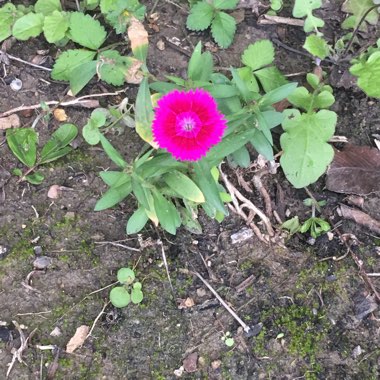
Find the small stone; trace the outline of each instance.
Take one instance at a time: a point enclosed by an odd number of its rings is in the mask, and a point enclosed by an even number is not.
[[[195,372],[197,371],[197,367],[198,353],[195,352],[190,354],[184,359],[183,364],[183,366],[186,372],[190,373]]]
[[[198,288],[196,292],[197,292],[197,296],[200,297],[204,297],[207,293],[205,289],[203,288]]]
[[[43,270],[50,266],[52,259],[46,256],[41,256],[39,257],[38,257],[34,260],[33,265],[34,269],[39,270]]]
[[[21,89],[23,85],[22,81],[20,79],[16,78],[15,79],[14,78],[10,84],[10,88],[14,91],[16,92],[20,90],[21,90]]]
[[[0,260],[4,259],[10,252],[9,248],[7,246],[3,245],[0,244]]]
[[[57,337],[61,335],[62,335],[62,333],[60,329],[58,329],[60,328],[56,326],[52,331],[51,330],[50,336]]]
[[[234,244],[241,243],[253,237],[253,232],[252,230],[247,228],[244,228],[232,235],[231,236],[231,243]]]
[[[41,255],[43,251],[42,252],[42,247],[40,246],[35,246],[33,249],[36,256],[40,256]]]
[[[362,354],[363,351],[362,350],[361,346],[359,345],[357,346],[356,346],[352,352],[352,357],[355,359]]]
[[[177,377],[182,377],[184,371],[184,367],[182,365],[181,367],[173,371],[174,375]]]

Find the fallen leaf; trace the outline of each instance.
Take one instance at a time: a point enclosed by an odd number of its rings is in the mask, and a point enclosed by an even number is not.
[[[58,199],[60,194],[60,190],[61,190],[59,185],[52,185],[49,189],[47,194],[48,198],[53,199]]]
[[[90,329],[89,326],[83,325],[81,325],[81,326],[77,328],[75,333],[73,337],[71,338],[66,347],[66,352],[69,353],[73,353],[77,348],[81,346],[84,342],[85,341]]]
[[[355,209],[349,207],[344,205],[340,205],[337,211],[342,218],[351,220],[371,230],[376,234],[380,234],[380,221],[373,218],[367,214],[359,210]]]
[[[380,190],[380,150],[366,146],[361,146],[349,145],[342,151],[336,153],[334,159],[327,172],[327,179],[326,186],[328,190],[340,193],[354,194],[359,195],[366,195]]]
[[[178,308],[180,309],[184,309],[193,307],[195,304],[194,300],[193,299],[188,297],[189,298],[183,299],[177,299],[178,304]]]
[[[186,372],[190,373],[195,372],[197,371],[197,367],[198,353],[195,352],[190,354],[184,359],[183,364],[183,366]]]
[[[130,25],[128,29],[128,37],[131,43],[131,47],[132,51],[136,57],[136,51],[142,48],[143,49],[148,47],[148,33],[141,22],[137,19],[133,17],[132,17]]]
[[[57,121],[62,122],[66,121],[68,117],[64,109],[60,108],[55,108],[53,112],[54,117]]]
[[[142,72],[139,70],[142,65],[142,62],[136,59],[128,69],[128,70],[125,75],[125,79],[127,83],[136,84],[138,84],[142,82],[143,76]]]
[[[17,114],[13,114],[7,117],[1,118],[0,119],[0,130],[4,130],[10,128],[15,128],[20,127],[20,120],[18,115]]]

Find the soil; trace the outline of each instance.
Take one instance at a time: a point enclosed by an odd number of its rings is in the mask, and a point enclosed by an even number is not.
[[[309,188],[314,197],[327,202],[321,213],[340,230],[318,238],[314,244],[306,235],[297,234],[285,241],[285,245],[262,243],[237,215],[231,214],[221,225],[201,214],[202,234],[194,235],[181,228],[175,238],[149,225],[137,236],[125,236],[125,223],[136,205],[131,197],[110,210],[94,212],[94,205],[106,188],[97,173],[113,165],[101,149],[90,147],[78,136],[73,152],[59,160],[40,168],[46,179],[38,187],[19,181],[11,172],[15,167],[23,168],[7,147],[4,133],[0,135],[0,379],[5,379],[8,366],[21,343],[18,324],[29,341],[20,363],[17,359],[10,373],[9,379],[91,379],[213,379],[217,380],[292,379],[378,379],[380,364],[380,319],[373,291],[360,274],[354,256],[360,260],[366,273],[379,273],[380,238],[357,224],[339,218],[335,210],[345,196],[325,190],[323,178]],[[304,37],[302,29],[286,25],[259,25],[251,9],[243,9],[244,20],[239,23],[234,43],[227,50],[217,50],[208,32],[191,33],[184,27],[188,11],[187,2],[160,1],[156,7],[158,31],[147,27],[150,37],[148,65],[152,74],[162,79],[167,75],[185,76],[189,53],[200,39],[215,52],[218,67],[239,66],[240,55],[249,44],[263,38],[280,39],[289,46],[301,51]],[[67,85],[52,81],[47,72],[12,60],[5,73],[0,66],[0,113],[19,106],[61,99],[68,89]],[[334,89],[336,102],[332,109],[339,114],[336,135],[344,135],[354,144],[373,145],[373,134],[379,134],[380,107],[378,101],[369,98],[355,88],[346,89],[337,85]],[[310,216],[310,210],[301,201],[309,196],[304,190],[292,189],[280,171],[275,175],[265,176],[263,182],[280,217],[286,212],[303,220]],[[110,286],[116,281],[117,269],[124,266],[135,267],[138,278],[143,283],[144,301],[118,310],[108,303]],[[306,74],[314,69],[312,60],[277,46],[276,53],[277,66],[286,74],[303,73],[292,78],[302,83]],[[111,131],[108,137],[128,161],[133,159],[143,145],[133,129]],[[56,51],[41,38],[15,43],[7,53],[29,61],[43,48],[54,58]],[[345,16],[340,10],[341,1],[327,2],[320,12],[326,22],[326,36],[342,33],[338,26]],[[198,277],[188,274],[188,270],[199,272],[252,330],[249,337]],[[65,352],[67,343],[80,325],[95,326],[83,345],[71,354]],[[89,109],[66,107],[68,121],[82,128],[91,113]],[[42,117],[36,126],[42,144],[60,124],[52,118],[46,122]],[[264,208],[262,196],[256,190],[250,193],[239,187],[233,168],[228,170],[229,175],[237,187],[257,206]],[[80,95],[116,91],[112,86],[93,80]],[[380,214],[378,193],[365,198],[366,209],[374,218]],[[358,242],[341,261],[330,258],[344,256],[347,251],[340,234],[354,234]],[[35,271],[30,277],[36,257],[47,256],[51,262],[47,269]],[[19,114],[23,126],[31,126],[40,111]],[[64,187],[58,199],[48,199],[47,194],[52,184]],[[9,77],[22,79],[23,87],[19,92],[11,91]],[[102,105],[119,104],[123,96],[100,98]],[[228,331],[234,339],[234,347],[228,347],[222,339]],[[138,86],[130,85],[125,95],[133,101]],[[253,172],[243,170],[238,173],[249,183]],[[336,69],[327,63],[324,69],[339,79]],[[166,254],[171,284],[164,268],[162,251]],[[372,287],[379,289],[379,277],[370,277]],[[174,36],[180,40],[180,49],[169,42]],[[166,44],[163,52],[157,48],[159,40]],[[154,1],[145,1],[149,13]],[[289,6],[281,15],[290,15]],[[236,239],[236,232],[245,238]]]

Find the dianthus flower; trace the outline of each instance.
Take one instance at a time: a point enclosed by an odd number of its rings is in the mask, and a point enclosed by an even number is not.
[[[220,142],[226,127],[226,121],[224,117],[218,110],[216,102],[210,94],[204,90],[200,89],[196,89],[187,92],[175,90],[165,95],[158,101],[152,126],[152,130],[155,141],[159,147],[165,149],[173,155],[176,159],[184,161],[196,161],[205,156],[212,146]]]

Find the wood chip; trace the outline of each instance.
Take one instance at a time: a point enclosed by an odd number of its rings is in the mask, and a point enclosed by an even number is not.
[[[80,325],[82,326],[78,327],[73,337],[71,338],[66,347],[66,352],[68,353],[72,353],[85,342],[85,341],[90,329],[90,327],[85,325]]]
[[[15,128],[20,127],[20,119],[18,115],[16,114],[14,114],[7,117],[1,118],[0,119],[0,130],[3,130],[11,128]]]

